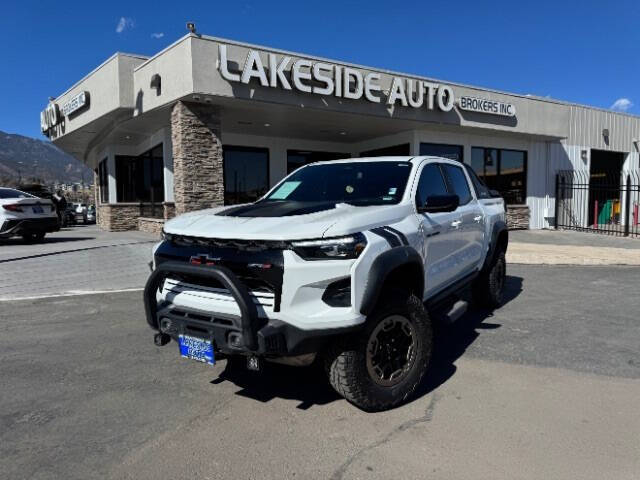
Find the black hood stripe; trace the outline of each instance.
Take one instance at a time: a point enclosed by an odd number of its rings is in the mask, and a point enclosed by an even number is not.
[[[277,217],[301,215],[310,214],[335,209],[337,202],[306,202],[284,201],[259,201],[252,204],[229,208],[217,213],[218,216],[247,217]]]

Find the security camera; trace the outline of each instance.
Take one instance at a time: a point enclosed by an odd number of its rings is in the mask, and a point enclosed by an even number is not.
[[[195,23],[191,22],[188,22],[186,23],[186,27],[191,33],[195,33],[196,31]]]

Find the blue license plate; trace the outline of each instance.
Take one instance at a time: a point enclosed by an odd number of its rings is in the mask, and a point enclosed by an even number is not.
[[[191,359],[211,365],[215,365],[215,360],[213,346],[212,342],[210,340],[202,339],[185,335],[179,335],[179,339],[180,353],[182,357]]]
[[[44,211],[42,207],[40,206],[34,206],[33,209],[33,213],[40,214],[44,213]]]

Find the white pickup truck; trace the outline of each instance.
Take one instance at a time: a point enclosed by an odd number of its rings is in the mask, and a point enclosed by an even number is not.
[[[158,346],[177,340],[182,356],[212,364],[219,358],[243,359],[249,369],[259,369],[264,360],[306,365],[320,355],[333,388],[356,406],[371,411],[391,408],[406,400],[415,390],[429,366],[433,346],[432,321],[454,321],[464,313],[472,298],[493,309],[502,302],[506,272],[505,255],[508,239],[503,199],[486,187],[468,166],[445,158],[420,156],[349,159],[311,164],[294,171],[255,203],[191,212],[166,222],[161,243],[154,247],[152,271],[144,292],[147,322],[156,332],[154,340]]]

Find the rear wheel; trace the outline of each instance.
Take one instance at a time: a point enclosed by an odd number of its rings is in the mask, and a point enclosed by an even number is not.
[[[367,321],[367,327],[354,338],[332,346],[326,354],[325,365],[331,384],[335,390],[351,403],[367,411],[377,411],[392,408],[404,402],[416,389],[425,374],[430,360],[432,348],[432,331],[430,319],[421,301],[414,295],[399,291],[395,291],[380,301],[379,305]]]
[[[476,279],[473,288],[474,301],[481,305],[490,308],[495,308],[501,305],[504,300],[504,289],[506,281],[506,265],[505,252],[503,251],[495,255],[489,268]]]
[[[43,241],[45,237],[46,233],[44,232],[40,232],[36,233],[26,233],[22,235],[22,237],[25,243],[39,243]]]

